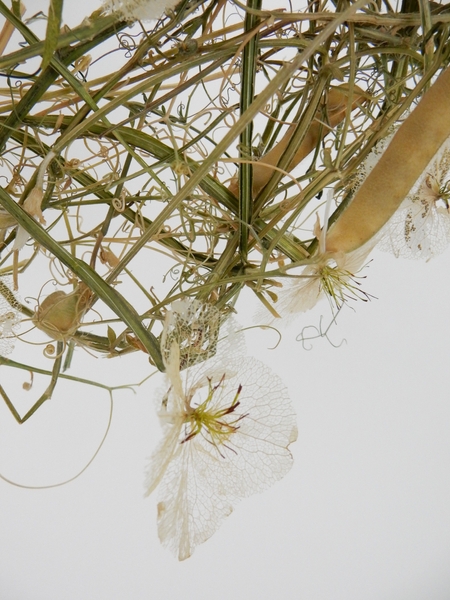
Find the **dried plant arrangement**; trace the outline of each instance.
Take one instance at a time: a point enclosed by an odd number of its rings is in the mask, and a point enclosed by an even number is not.
[[[164,385],[156,401],[165,437],[150,458],[145,491],[159,490],[158,519],[160,538],[182,560],[212,534],[237,500],[267,487],[287,473],[293,460],[288,447],[296,438],[295,413],[281,380],[246,350],[236,321],[242,289],[251,290],[260,304],[258,325],[282,326],[326,296],[334,313],[346,302],[370,299],[359,275],[375,245],[405,257],[429,259],[443,251],[450,240],[450,69],[450,7],[427,0],[404,0],[399,6],[383,0],[288,2],[282,6],[262,0],[109,0],[71,29],[62,22],[63,0],[50,0],[47,14],[33,14],[32,2],[0,1],[4,25],[0,35],[0,313],[0,393],[18,423],[24,423],[56,392],[60,378],[100,386],[76,373],[75,349],[85,354],[86,361],[106,357],[112,370],[126,354],[145,356],[142,380],[154,371],[165,373]],[[23,371],[48,378],[44,391],[25,413],[20,411],[8,386],[9,372]]]

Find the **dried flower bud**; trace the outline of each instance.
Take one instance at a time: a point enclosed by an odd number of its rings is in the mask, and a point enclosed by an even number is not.
[[[23,207],[25,211],[42,224],[46,223],[45,219],[43,215],[41,207],[43,199],[43,192],[42,188],[35,186],[28,195],[24,202]]]
[[[102,247],[101,247],[99,255],[100,262],[103,264],[107,264],[109,266],[113,268],[117,266],[119,264],[120,260],[112,251],[106,248]]]
[[[31,216],[37,220],[42,224],[46,223],[41,207],[43,198],[43,190],[40,186],[35,186],[28,195],[23,204],[23,209]],[[13,249],[17,251],[21,250],[25,245],[30,237],[27,231],[20,225],[17,229],[15,241]]]
[[[91,295],[90,290],[83,284],[79,284],[78,288],[74,291],[68,294],[60,290],[52,293],[42,302],[36,311],[32,321],[34,325],[43,331],[50,337],[55,340],[65,340],[75,333],[79,326],[84,315],[88,308]]]

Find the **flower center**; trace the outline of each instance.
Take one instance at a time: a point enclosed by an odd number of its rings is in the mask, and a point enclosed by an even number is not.
[[[247,415],[243,414],[236,414],[236,409],[240,406],[239,397],[242,390],[242,385],[239,385],[235,395],[231,403],[223,408],[218,408],[217,403],[213,401],[224,389],[225,373],[218,383],[214,385],[209,377],[208,380],[208,392],[205,400],[195,407],[190,406],[186,414],[185,422],[186,428],[186,434],[180,443],[186,443],[201,433],[206,441],[212,444],[218,450],[219,454],[223,457],[220,446],[224,446],[231,449],[226,443],[232,434],[236,432],[239,428],[238,423]]]
[[[338,311],[344,303],[351,299],[355,300],[359,299],[365,301],[370,300],[370,295],[365,292],[361,289],[361,283],[357,280],[365,277],[357,277],[348,271],[325,264],[318,272],[321,287],[335,305]]]

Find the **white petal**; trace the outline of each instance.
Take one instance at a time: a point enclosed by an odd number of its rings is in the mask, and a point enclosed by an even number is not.
[[[427,260],[442,253],[447,247],[450,241],[450,214],[441,212],[433,203],[425,206],[419,201],[415,201],[408,196],[383,230],[383,236],[380,242],[380,249],[391,252],[397,257]]]
[[[171,426],[166,428],[166,434],[152,455],[148,467],[144,485],[146,490],[145,496],[150,495],[156,489],[164,475],[169,464],[174,458],[175,454],[182,449],[179,442],[182,423],[179,418],[176,423],[172,423]]]
[[[181,561],[190,556],[197,545],[205,541],[216,531],[223,519],[231,513],[234,504],[242,498],[265,489],[284,476],[292,466],[292,456],[287,446],[296,439],[295,415],[283,382],[262,363],[252,358],[241,358],[239,371],[229,376],[226,370],[222,372],[223,385],[217,388],[211,400],[211,412],[227,409],[235,401],[238,390],[243,386],[237,397],[239,403],[233,411],[220,417],[220,421],[235,426],[222,438],[213,438],[206,427],[188,439],[190,425],[179,426],[179,422],[169,426],[163,442],[151,459],[147,481],[153,490],[158,480],[158,532],[162,543],[176,553]],[[188,381],[196,383],[218,373],[219,360],[215,358],[202,365],[196,365],[183,373],[185,391],[189,389]],[[192,400],[193,408],[204,401],[207,390],[198,386]],[[173,441],[178,435],[178,443]]]
[[[23,227],[19,225],[16,230],[16,234],[14,243],[13,248],[13,250],[18,251],[20,251],[25,245],[30,238],[29,234]]]

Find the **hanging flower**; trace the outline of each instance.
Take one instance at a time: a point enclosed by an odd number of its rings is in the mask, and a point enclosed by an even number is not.
[[[393,252],[396,257],[420,259],[428,260],[444,251],[450,242],[450,137],[443,145],[405,199],[398,210],[392,217],[383,229],[380,235],[380,249]]]
[[[105,0],[104,7],[108,12],[116,12],[120,17],[129,22],[140,21],[150,21],[159,19],[166,11],[174,8],[181,0]]]
[[[322,297],[328,298],[333,309],[340,309],[342,305],[350,300],[359,300],[367,301],[371,296],[363,291],[358,273],[362,269],[373,246],[362,248],[350,253],[325,253],[319,256],[317,263],[305,267],[300,276],[291,280],[284,284],[284,288],[275,307],[277,311],[283,317],[291,318],[301,312],[305,312],[313,308]]]
[[[367,301],[371,296],[362,290],[359,273],[364,266],[368,257],[374,246],[374,242],[370,242],[350,253],[327,251],[327,241],[328,219],[334,192],[328,190],[324,220],[326,224],[321,228],[318,216],[314,229],[314,234],[318,240],[318,251],[314,262],[304,268],[300,275],[287,280],[282,280],[283,289],[278,293],[278,299],[274,307],[279,316],[288,321],[297,316],[298,313],[305,312],[313,308],[322,297],[326,297],[330,302],[332,309],[340,309],[343,304],[350,300],[359,300]],[[267,310],[262,316],[261,311],[257,316],[258,321],[263,321],[268,325]],[[270,316],[270,322],[275,322]]]
[[[161,542],[183,560],[189,557],[197,545],[205,541],[213,534],[240,499],[264,490],[283,477],[291,469],[293,459],[288,447],[297,437],[294,412],[283,382],[261,362],[235,351],[240,336],[232,332],[232,320],[228,319],[225,328],[229,334],[217,344],[217,354],[205,362],[196,364],[180,373],[180,347],[174,340],[166,359],[167,385],[159,401],[159,415],[163,428],[163,438],[150,459],[145,485],[147,496],[158,487],[158,531]]]

